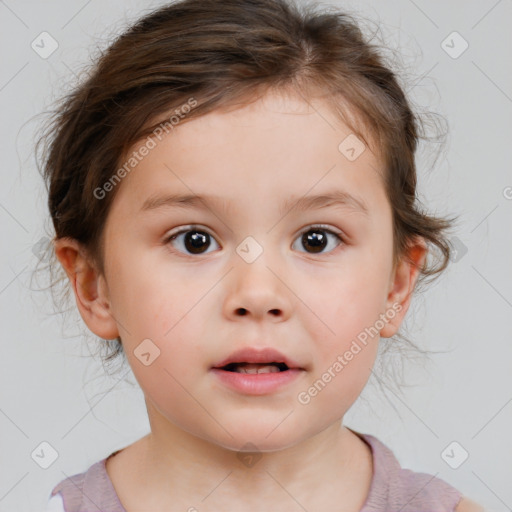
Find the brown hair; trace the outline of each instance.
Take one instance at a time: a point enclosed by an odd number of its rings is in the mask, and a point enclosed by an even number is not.
[[[454,220],[428,215],[420,206],[416,190],[417,184],[415,154],[420,137],[420,118],[414,114],[394,73],[386,64],[379,47],[367,42],[353,17],[337,10],[321,10],[314,4],[298,6],[290,0],[183,0],[163,7],[142,18],[115,40],[96,62],[87,79],[66,97],[55,112],[48,130],[37,145],[45,144],[41,157],[43,174],[49,190],[48,203],[56,238],[71,237],[82,243],[101,272],[103,268],[102,233],[109,210],[120,184],[99,200],[93,192],[110,180],[135,143],[155,130],[157,118],[195,99],[198,105],[186,112],[185,121],[220,108],[235,108],[260,97],[268,90],[295,90],[306,99],[322,93],[343,120],[365,144],[379,149],[384,167],[383,180],[392,210],[395,262],[404,256],[406,247],[417,237],[422,237],[429,247],[439,249],[438,261],[431,262],[429,257],[421,269],[418,284],[427,278],[433,279],[445,269],[450,259],[450,246],[444,234]],[[123,350],[119,337],[110,358]]]

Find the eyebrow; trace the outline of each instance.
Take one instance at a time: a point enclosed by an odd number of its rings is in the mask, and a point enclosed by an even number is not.
[[[303,211],[334,207],[344,208],[367,215],[369,215],[369,208],[363,200],[343,190],[334,190],[321,194],[304,196],[299,198],[293,197],[283,203],[280,210],[280,214],[283,215],[293,209],[297,211]],[[209,210],[216,207],[227,213],[229,210],[229,204],[226,199],[218,196],[188,194],[184,195],[176,194],[170,194],[160,195],[156,194],[146,199],[141,208],[141,211],[149,211],[158,209],[163,207],[170,208],[196,209]]]

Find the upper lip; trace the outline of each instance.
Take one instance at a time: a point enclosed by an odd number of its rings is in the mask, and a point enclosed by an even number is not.
[[[279,352],[275,349],[270,347],[258,348],[250,347],[246,347],[237,350],[224,359],[213,365],[212,368],[221,368],[231,363],[282,363],[286,364],[288,368],[292,368],[303,369],[300,364]]]

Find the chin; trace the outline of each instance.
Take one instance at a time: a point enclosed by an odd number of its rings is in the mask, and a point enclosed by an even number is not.
[[[241,424],[237,426],[232,424],[226,428],[231,436],[222,430],[222,435],[208,438],[209,441],[223,448],[237,452],[274,452],[283,450],[291,447],[299,443],[303,438],[298,436],[297,430],[288,426],[287,428],[274,421],[267,424],[259,422],[256,426],[253,420],[252,424]]]

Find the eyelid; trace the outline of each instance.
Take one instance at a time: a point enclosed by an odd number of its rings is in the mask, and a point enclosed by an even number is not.
[[[174,237],[186,232],[195,230],[202,231],[206,233],[211,237],[216,240],[216,238],[209,229],[197,224],[191,224],[187,225],[182,225],[176,230],[172,230],[166,233],[163,238],[163,243],[166,244]]]
[[[339,236],[344,241],[345,237],[344,233],[337,229],[325,224],[308,224],[307,226],[300,230],[298,234],[302,234],[311,230],[318,228],[329,232]]]
[[[185,225],[180,225],[179,227],[169,231],[164,235],[164,238],[168,239],[167,238],[181,233],[182,232],[196,229],[199,230],[204,231],[213,236],[209,229],[202,226],[198,224],[183,224]]]

